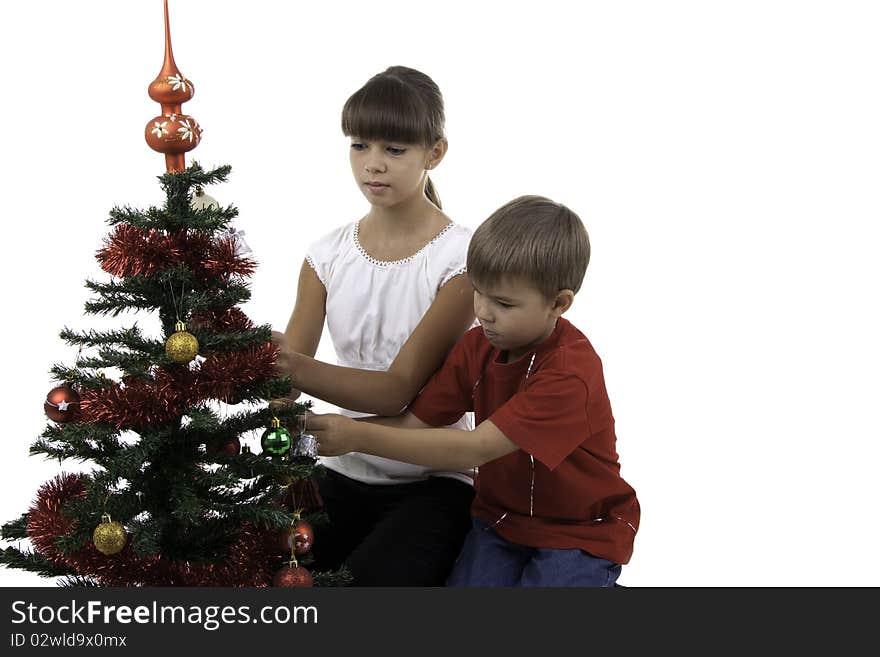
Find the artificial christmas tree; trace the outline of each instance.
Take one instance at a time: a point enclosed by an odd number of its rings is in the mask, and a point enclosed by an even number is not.
[[[109,223],[113,226],[96,258],[112,280],[86,282],[95,297],[85,304],[86,313],[115,316],[131,310],[151,316],[146,330],[136,323],[116,330],[63,331],[60,337],[81,350],[73,367],[57,365],[51,371],[59,383],[46,397],[44,407],[51,422],[30,452],[95,464],[89,472],[60,475],[41,487],[29,512],[1,527],[4,540],[30,539],[33,550],[10,546],[0,553],[0,563],[54,577],[64,575],[71,584],[271,586],[273,579],[299,585],[347,584],[348,573],[307,573],[310,556],[292,539],[289,554],[279,552],[279,533],[302,524],[312,541],[312,526],[321,527],[321,514],[300,517],[317,504],[308,484],[316,469],[311,435],[286,432],[285,426],[300,426],[308,404],[274,405],[271,410],[261,402],[284,397],[292,387],[289,378],[275,375],[276,352],[269,325],[255,326],[238,306],[250,297],[246,281],[256,266],[232,224],[238,210],[205,201],[204,187],[225,181],[230,168],[185,167],[184,153],[197,146],[202,129],[179,106],[192,96],[193,84],[178,72],[171,51],[166,0],[165,7],[166,49],[162,72],[150,87],[150,96],[161,103],[163,112],[146,126],[149,145],[166,154],[166,173],[158,178],[165,193],[165,204],[142,211],[126,207],[111,210]],[[277,441],[259,455],[241,447],[248,435],[280,431],[287,433],[286,448]],[[170,132],[171,123],[187,128]]]

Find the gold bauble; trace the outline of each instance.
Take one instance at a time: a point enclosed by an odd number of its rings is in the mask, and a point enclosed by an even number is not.
[[[125,545],[126,541],[126,534],[124,528],[119,522],[111,521],[109,515],[104,514],[102,521],[94,530],[92,539],[95,546],[99,551],[106,555],[112,555],[121,551]]]
[[[175,328],[176,332],[167,339],[165,347],[167,356],[175,362],[181,364],[187,363],[193,360],[198,353],[199,347],[198,341],[193,335],[186,331],[186,325],[182,322],[177,322]]]

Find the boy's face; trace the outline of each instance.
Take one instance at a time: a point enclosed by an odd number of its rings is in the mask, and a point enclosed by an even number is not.
[[[558,318],[570,305],[573,293],[567,290],[561,291],[557,297],[549,299],[531,283],[519,278],[506,278],[493,286],[481,286],[474,283],[474,310],[486,337],[492,345],[508,353],[508,362],[515,360],[528,352],[552,333]]]

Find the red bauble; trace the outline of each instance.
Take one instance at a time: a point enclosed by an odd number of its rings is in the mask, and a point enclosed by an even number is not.
[[[280,545],[282,552],[289,555],[292,547],[295,555],[300,556],[305,554],[310,551],[314,543],[314,530],[306,521],[300,521],[294,527],[283,530],[280,536]]]
[[[302,555],[308,552],[312,548],[314,541],[314,531],[310,525],[304,521],[300,521],[294,528],[292,532],[294,535],[294,551],[296,555]]]
[[[275,573],[273,580],[273,586],[278,587],[290,588],[303,587],[312,587],[312,577],[308,570],[301,566],[285,565]]]
[[[48,394],[44,406],[44,410],[47,416],[52,420],[59,423],[64,423],[77,420],[80,415],[80,395],[72,388],[66,384],[53,388]]]

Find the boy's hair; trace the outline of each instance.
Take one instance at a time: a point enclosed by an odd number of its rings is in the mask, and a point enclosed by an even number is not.
[[[578,293],[590,259],[590,246],[588,234],[580,218],[565,206],[540,196],[523,196],[509,202],[497,210],[475,230],[469,245],[467,259],[468,275],[475,284],[491,286],[508,277],[522,277],[530,282],[549,299],[565,288]]]
[[[369,141],[379,140],[430,147],[444,137],[445,114],[442,95],[438,87],[430,77],[420,71],[402,66],[392,66],[368,80],[362,87],[348,98],[342,110],[341,125],[343,134],[348,137],[353,136]],[[426,195],[436,206],[441,207],[439,198],[429,178],[426,187]]]

